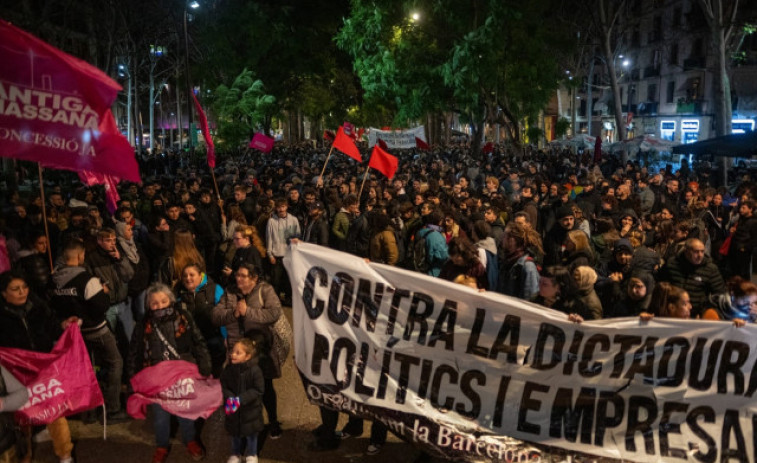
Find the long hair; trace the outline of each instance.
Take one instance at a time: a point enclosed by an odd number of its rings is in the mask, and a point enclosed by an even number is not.
[[[228,208],[228,215],[231,220],[235,221],[239,224],[246,225],[247,223],[246,218],[244,214],[239,205],[235,204],[231,204]]]
[[[544,252],[540,235],[535,230],[529,227],[525,227],[515,222],[510,222],[506,227],[505,236],[515,239],[516,242],[519,248],[526,250],[534,250],[539,254],[543,256]],[[581,231],[580,233],[585,236]]]
[[[579,230],[572,230],[568,232],[567,237],[575,246],[575,251],[585,251],[591,255],[593,253],[587,235],[583,231]]]
[[[181,278],[180,272],[188,265],[194,263],[199,264],[202,271],[205,271],[205,262],[201,254],[196,247],[194,243],[194,239],[190,231],[183,229],[179,229],[174,234],[174,247],[172,256],[174,261],[174,272],[173,279],[176,280]]]
[[[669,307],[672,303],[674,305],[679,303],[686,291],[681,288],[672,285],[666,282],[660,282],[655,286],[650,303],[649,307],[655,316],[666,317],[672,317]]]
[[[578,296],[578,286],[575,279],[570,271],[566,267],[560,266],[548,266],[541,272],[541,276],[547,278],[553,279],[560,289],[560,299],[570,299]]]
[[[462,256],[465,267],[471,267],[480,263],[478,256],[478,252],[474,245],[466,238],[458,237],[450,239],[449,246],[449,257],[457,255]]]

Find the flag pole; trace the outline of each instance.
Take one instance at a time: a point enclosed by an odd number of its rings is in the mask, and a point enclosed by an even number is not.
[[[50,268],[52,273],[53,269],[54,271],[51,249],[51,245],[47,221],[46,210],[46,200],[44,190],[42,167],[40,163],[38,162],[39,185],[42,205],[42,209],[44,228],[46,238],[47,242],[47,251]]]
[[[321,183],[327,164],[332,153],[334,148],[332,143],[332,146],[328,154],[322,170],[319,176],[319,183]]]
[[[210,170],[212,179],[217,196],[218,201],[219,200],[221,199],[220,194],[220,193],[216,179],[214,172],[214,168],[210,166]]]
[[[358,200],[359,199],[362,197],[362,193],[367,177],[370,167],[368,166],[366,166],[366,170],[361,186],[358,196]]]

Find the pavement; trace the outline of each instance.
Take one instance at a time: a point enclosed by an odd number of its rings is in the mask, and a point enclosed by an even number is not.
[[[317,407],[309,403],[294,363],[293,350],[282,371],[282,377],[273,382],[278,395],[279,416],[284,432],[278,440],[265,439],[260,455],[260,463],[287,463],[317,461],[323,463],[386,462],[399,463],[411,463],[421,454],[419,450],[390,434],[386,444],[378,455],[370,456],[365,454],[369,442],[370,422],[365,422],[363,436],[344,440],[337,450],[314,452],[308,450],[308,444],[314,441],[311,431],[321,423]],[[120,424],[107,426],[107,440],[103,440],[103,426],[99,423],[85,424],[75,419],[69,420],[73,440],[75,444],[74,456],[77,463],[113,463],[150,462],[155,446],[150,415],[146,420],[133,420]],[[224,411],[222,407],[207,420],[202,429],[201,440],[208,453],[203,462],[216,463],[225,463],[229,455],[230,438],[223,428]],[[188,462],[192,461],[181,442],[178,428],[172,440],[172,447],[167,461],[171,463]],[[57,463],[50,441],[35,443],[33,462]],[[341,415],[338,430],[346,423],[346,416]],[[292,308],[284,308],[285,313],[291,321]],[[44,440],[44,432],[40,437]]]

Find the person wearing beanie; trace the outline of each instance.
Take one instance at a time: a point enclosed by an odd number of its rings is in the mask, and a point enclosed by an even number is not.
[[[572,230],[575,224],[575,218],[571,206],[563,205],[556,209],[556,221],[545,237],[543,242],[545,254],[544,261],[544,266],[561,264],[563,256],[566,250],[566,243],[568,232]]]

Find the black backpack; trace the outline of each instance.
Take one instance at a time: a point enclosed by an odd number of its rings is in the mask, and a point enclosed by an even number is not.
[[[397,265],[402,266],[407,258],[406,253],[406,246],[404,240],[402,239],[402,235],[397,229],[393,227],[393,231],[398,251],[398,256]]]
[[[427,258],[427,243],[426,238],[432,230],[430,229],[422,229],[417,233],[413,248],[413,266],[416,271],[427,274],[430,268],[430,265]]]

